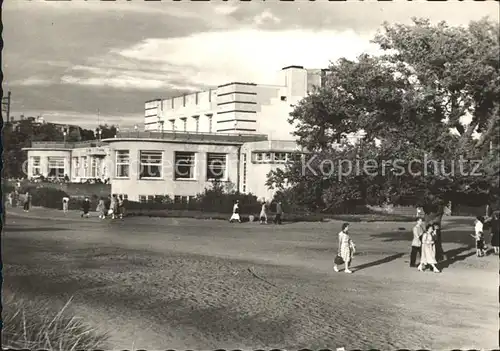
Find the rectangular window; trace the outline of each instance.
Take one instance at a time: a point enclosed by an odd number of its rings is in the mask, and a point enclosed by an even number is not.
[[[207,180],[227,180],[227,154],[219,153],[207,153],[207,167],[206,172],[207,176]]]
[[[174,198],[174,203],[176,204],[180,204],[181,202],[181,196],[175,195]]]
[[[255,161],[260,162],[264,161],[263,160],[263,154],[261,153],[254,153],[255,159]]]
[[[147,197],[144,195],[139,195],[139,202],[142,203],[146,203],[147,201]]]
[[[194,196],[188,196],[188,202],[190,203],[195,201],[196,197]]]
[[[83,176],[84,178],[87,177],[88,173],[88,161],[87,157],[82,157],[83,172]]]
[[[187,118],[181,118],[181,119],[183,123],[183,131],[186,132],[187,130]]]
[[[274,153],[274,162],[281,163],[287,162],[286,161],[286,153]]]
[[[154,200],[155,196],[151,195],[147,196],[147,202],[150,203],[154,202]]]
[[[191,152],[175,152],[175,171],[174,175],[175,179],[195,179],[195,153]]]
[[[174,131],[175,131],[175,120],[173,119],[171,120],[169,120],[169,121],[171,125],[171,130]]]
[[[95,158],[91,158],[91,172],[90,176],[93,178],[97,177],[97,160]]]
[[[130,154],[129,150],[117,150],[116,153],[116,178],[127,178],[129,177],[130,167]]]
[[[72,161],[73,165],[73,177],[79,177],[80,172],[79,167],[80,169],[79,158],[80,157],[73,157]]]
[[[49,157],[48,160],[48,177],[55,177],[60,178],[64,177],[65,173],[64,161],[64,157]]]
[[[162,178],[162,167],[163,163],[162,158],[162,151],[151,151],[140,151],[140,179],[149,178]]]
[[[267,161],[271,161],[271,153],[265,153],[264,160],[264,161],[269,162]]]
[[[42,175],[41,174],[41,157],[39,156],[33,156],[35,157],[31,157],[31,164],[32,176]]]

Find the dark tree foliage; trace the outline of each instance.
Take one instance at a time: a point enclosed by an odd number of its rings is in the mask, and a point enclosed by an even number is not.
[[[372,42],[379,44],[383,54],[377,57],[362,55],[355,61],[342,59],[332,64],[326,83],[297,104],[289,121],[297,125],[296,134],[300,145],[310,152],[304,160],[269,174],[268,186],[279,190],[279,196],[288,198],[309,209],[327,211],[334,208],[356,204],[386,204],[423,205],[429,222],[440,222],[445,204],[483,205],[492,202],[498,192],[499,160],[498,134],[500,130],[499,114],[500,90],[498,24],[486,19],[470,23],[468,27],[450,27],[444,22],[433,26],[428,20],[414,19],[411,25],[385,25]],[[362,136],[357,144],[348,143],[344,137],[362,131]],[[354,171],[346,172],[347,162],[353,166]]]
[[[87,141],[96,139],[95,131],[73,126],[64,127],[50,123],[37,124],[33,118],[25,118],[14,122],[4,123],[2,139],[3,143],[3,178],[21,178],[26,176],[23,170],[23,164],[26,160],[26,152],[21,149],[29,147],[33,141],[55,141],[72,143],[73,142]],[[102,132],[101,138],[113,138],[116,133],[116,126],[100,125]],[[66,136],[64,136],[64,130],[66,130]]]

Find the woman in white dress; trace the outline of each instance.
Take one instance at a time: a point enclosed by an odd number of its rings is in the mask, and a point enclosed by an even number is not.
[[[237,221],[237,222],[241,223],[240,213],[239,200],[237,200],[234,205],[233,208],[233,212],[231,217],[229,221],[232,223],[233,221]]]
[[[349,223],[344,223],[342,227],[342,231],[338,234],[339,242],[338,256],[340,256],[344,262],[345,268],[344,273],[352,273],[352,271],[348,269],[355,251],[355,246],[348,233],[349,227]],[[334,262],[334,271],[339,272],[338,264]]]
[[[262,224],[267,224],[268,222],[267,213],[267,204],[264,200],[262,203],[261,210],[259,217],[261,225]]]
[[[435,233],[434,225],[428,224],[424,233],[422,236],[422,247],[420,263],[417,269],[420,271],[424,271],[425,267],[429,264],[433,269],[434,273],[441,273],[436,266],[437,262],[436,259],[436,253],[434,241]]]

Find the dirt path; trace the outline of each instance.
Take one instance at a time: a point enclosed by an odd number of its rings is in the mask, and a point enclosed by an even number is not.
[[[497,303],[497,282],[498,258],[490,257],[481,260],[469,255],[471,250],[463,249],[466,231],[449,233],[445,248],[459,252],[458,258],[440,275],[421,273],[407,267],[407,238],[398,228],[402,224],[354,224],[355,237],[360,253],[355,262],[358,271],[351,275],[331,272],[331,260],[335,251],[335,234],[339,223],[299,224],[282,226],[230,225],[226,222],[181,220],[134,220],[119,222],[23,220],[12,221],[4,236],[5,282],[26,293],[41,294],[53,299],[64,299],[72,295],[79,313],[93,322],[113,331],[113,348],[175,349],[240,348],[254,349],[259,347],[296,348],[411,348],[447,349],[452,348],[494,348],[498,340],[497,310],[490,308]],[[256,278],[248,268],[272,284]]]

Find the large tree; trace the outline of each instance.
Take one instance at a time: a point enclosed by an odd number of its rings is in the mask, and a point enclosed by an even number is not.
[[[470,23],[468,27],[450,27],[444,22],[433,26],[428,20],[414,19],[411,25],[384,25],[374,40],[380,47],[382,54],[377,56],[362,55],[355,61],[342,59],[332,64],[324,85],[298,103],[291,115],[291,123],[297,123],[296,135],[301,146],[310,152],[302,163],[295,163],[283,170],[270,172],[268,184],[307,206],[326,211],[333,208],[364,203],[373,204],[385,203],[423,205],[429,222],[440,222],[444,207],[448,202],[475,205],[487,204],[498,191],[499,118],[500,84],[498,25],[486,19]],[[361,131],[365,132],[356,145],[348,143],[344,136]],[[481,135],[474,139],[475,132]]]

